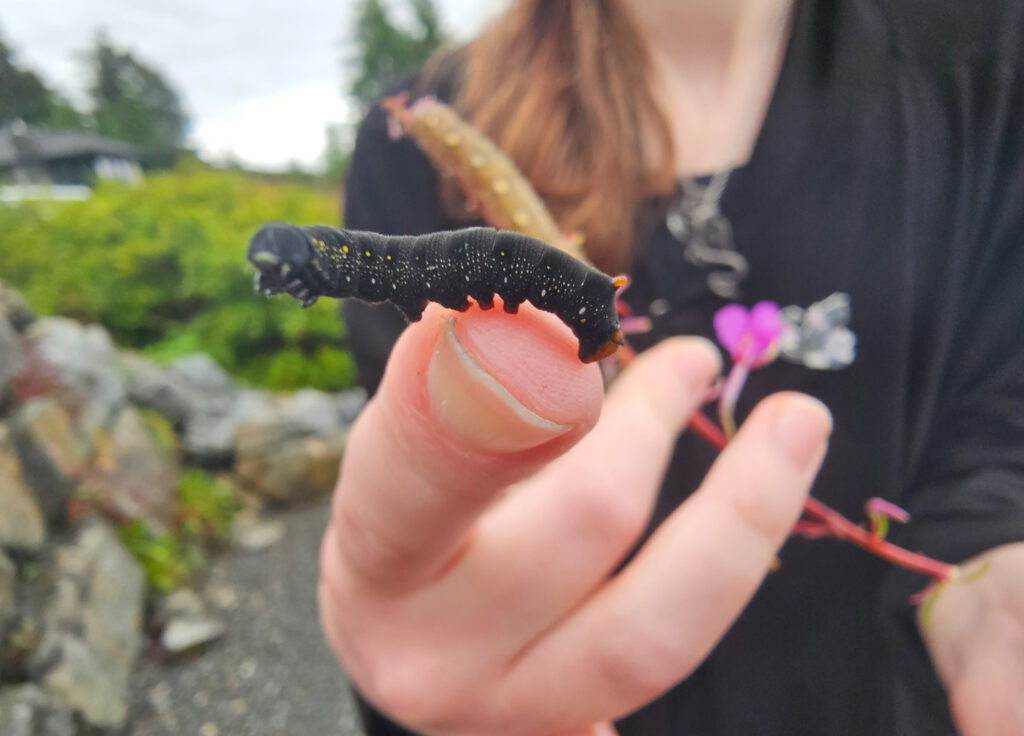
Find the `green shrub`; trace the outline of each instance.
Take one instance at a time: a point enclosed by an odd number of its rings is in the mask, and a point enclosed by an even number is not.
[[[272,389],[293,389],[311,385],[329,391],[353,385],[355,367],[343,347],[343,330],[335,304],[325,300],[305,311],[285,295],[267,300],[252,293],[252,271],[243,258],[249,238],[261,224],[269,220],[333,224],[339,215],[332,195],[312,188],[263,180],[236,172],[216,171],[191,162],[169,172],[152,176],[137,188],[104,182],[86,202],[36,202],[0,207],[0,276],[15,284],[39,313],[64,315],[106,326],[120,345],[140,349],[160,361],[199,351],[209,353],[236,377]]]
[[[179,488],[178,513],[182,530],[193,538],[206,539],[213,542],[224,542],[229,538],[233,519],[241,506],[239,497],[231,481],[226,478],[214,476],[195,468],[186,468],[183,472]]]
[[[168,528],[157,530],[143,518],[121,523],[120,536],[126,547],[142,566],[149,584],[156,592],[167,593],[190,584],[207,568],[210,549],[224,545],[230,538],[232,522],[241,505],[239,497],[231,481],[194,468],[184,469],[179,487],[175,522]]]

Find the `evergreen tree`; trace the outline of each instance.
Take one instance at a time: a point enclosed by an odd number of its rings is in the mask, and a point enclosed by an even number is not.
[[[184,143],[188,120],[182,109],[179,96],[158,72],[135,57],[132,53],[115,48],[102,30],[97,33],[93,46],[87,57],[92,73],[92,81],[89,90],[97,132],[110,137],[164,151],[182,148]]]
[[[44,124],[49,120],[52,111],[53,101],[51,92],[34,72],[20,68],[16,65],[13,51],[0,38],[0,126],[21,118],[27,124]]]
[[[347,92],[366,105],[378,98],[389,84],[401,74],[422,64],[445,40],[434,0],[408,0],[416,17],[417,29],[411,33],[393,24],[381,0],[362,0],[357,15],[355,29],[357,52],[355,63],[357,75],[351,87]]]

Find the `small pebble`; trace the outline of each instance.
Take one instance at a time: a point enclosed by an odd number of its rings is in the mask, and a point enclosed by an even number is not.
[[[251,657],[248,657],[239,664],[238,673],[242,679],[247,680],[251,678],[255,674],[258,665],[255,659]]]

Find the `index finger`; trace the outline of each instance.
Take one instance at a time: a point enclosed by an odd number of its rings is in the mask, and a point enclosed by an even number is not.
[[[336,564],[365,583],[388,587],[413,585],[435,573],[455,553],[476,518],[504,487],[525,477],[575,443],[596,423],[604,393],[598,367],[579,363],[572,333],[556,319],[524,305],[517,316],[474,308],[459,317],[436,306],[428,309],[422,321],[409,328],[395,346],[379,391],[351,430],[334,501],[328,554],[337,554]]]

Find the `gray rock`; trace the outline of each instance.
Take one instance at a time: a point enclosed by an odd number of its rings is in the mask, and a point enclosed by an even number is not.
[[[57,555],[60,570],[83,588],[81,620],[85,638],[106,660],[125,670],[130,670],[141,646],[141,627],[145,590],[143,573],[137,562],[127,551],[111,528],[105,524],[95,523],[85,529],[74,544],[60,548]]]
[[[274,411],[238,427],[235,446],[235,466],[238,479],[246,487],[264,497],[276,500],[289,500],[312,497],[330,492],[336,479],[351,419],[365,400],[365,392],[351,392],[333,395],[310,389],[297,392],[277,406]]]
[[[142,642],[141,626],[145,591],[142,571],[107,525],[97,522],[83,530],[75,542],[57,549],[57,565],[60,575],[46,619],[46,631],[42,643],[33,656],[32,669],[49,693],[75,710],[91,725],[103,728],[122,728],[127,718],[127,699],[129,679]]]
[[[234,380],[213,358],[205,354],[199,353],[180,358],[171,365],[171,371],[192,386],[211,397],[228,397],[237,390]]]
[[[15,587],[17,571],[13,561],[0,550],[0,642],[4,641],[7,629],[17,616],[17,604]]]
[[[171,455],[171,449],[161,447],[154,438],[147,423],[138,410],[129,406],[119,412],[108,435],[109,444],[101,443],[101,450],[96,465],[99,471],[89,485],[112,508],[125,517],[133,519],[145,519],[162,523],[169,522],[175,511],[180,472],[176,457]]]
[[[47,692],[79,713],[90,724],[97,727],[119,729],[125,725],[127,718],[127,694],[129,671],[113,666],[85,641],[71,634],[61,633],[47,639],[42,646],[46,658],[56,663],[41,676],[41,683]]]
[[[193,415],[185,426],[182,439],[185,448],[190,457],[204,465],[221,465],[230,464],[234,456],[237,432],[241,426],[252,422],[261,421],[272,416],[274,411],[274,405],[271,399],[262,392],[254,390],[241,390],[234,394],[231,402],[223,412],[209,412]]]
[[[289,501],[319,496],[330,492],[336,480],[347,437],[347,429],[332,436],[296,435],[296,428],[286,423],[265,422],[240,427],[236,447],[236,476],[242,486],[263,497],[279,501]]]
[[[21,345],[19,343],[19,337],[7,320],[0,313],[0,406],[4,405],[13,398],[14,391],[12,383],[22,369],[24,361]]]
[[[212,402],[216,403],[218,399],[197,388],[179,373],[160,366],[136,353],[121,351],[119,355],[120,366],[126,380],[129,397],[138,405],[156,410],[176,427],[184,426],[192,416],[209,411]],[[228,402],[222,401],[226,408]]]
[[[325,437],[340,431],[344,426],[343,416],[336,398],[315,389],[305,389],[296,392],[281,405],[278,416],[274,420],[292,425],[296,435],[312,434]]]
[[[294,426],[296,434],[312,434],[323,437],[335,435],[352,423],[366,401],[366,391],[360,388],[351,391],[332,395],[313,389],[300,390],[283,402],[275,421],[284,422]]]
[[[36,318],[22,295],[6,282],[0,279],[0,316],[6,319],[17,332],[24,333]]]
[[[57,702],[36,685],[31,684],[17,686],[0,689],[0,722],[3,726],[3,736],[75,736],[78,732],[71,711]]]
[[[243,512],[236,516],[232,523],[232,542],[236,548],[251,552],[264,550],[276,544],[283,538],[285,529],[283,521],[270,519],[261,519],[256,514]]]
[[[82,325],[71,319],[60,317],[48,317],[35,322],[29,332],[42,358],[55,368],[63,386],[74,392],[83,405],[83,419],[89,430],[106,426],[127,398],[126,383],[118,368],[116,351],[107,330],[97,325]]]
[[[350,425],[356,419],[368,400],[368,395],[366,389],[362,387],[358,387],[336,395],[339,411],[343,424]]]
[[[179,654],[204,647],[223,636],[226,630],[225,624],[221,621],[209,616],[200,614],[174,617],[167,622],[161,636],[161,646],[167,652],[173,654]]]
[[[201,616],[206,612],[206,606],[202,597],[195,591],[183,588],[168,595],[161,600],[159,606],[160,616],[163,621],[179,616]]]
[[[35,550],[42,547],[46,538],[46,525],[43,512],[34,493],[25,481],[20,461],[6,425],[0,423],[0,548]]]
[[[94,453],[94,444],[78,424],[74,422],[69,412],[54,397],[38,397],[23,404],[11,420],[11,435],[20,460],[24,481],[31,487],[46,518],[51,522],[63,519],[66,505],[75,484],[75,479],[91,461]]]
[[[162,647],[168,654],[179,654],[196,650],[204,647],[222,636],[227,629],[220,619],[210,615],[203,597],[193,590],[183,589],[174,592],[161,600],[158,606],[158,616],[163,628],[160,641]]]

